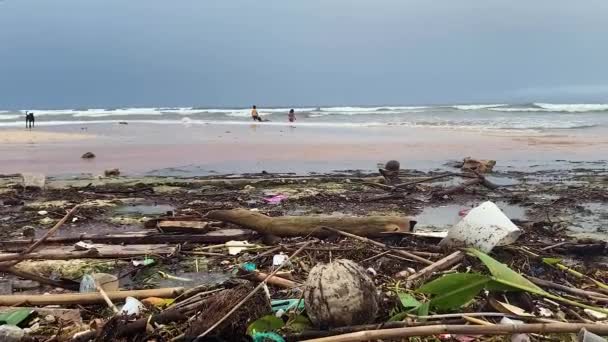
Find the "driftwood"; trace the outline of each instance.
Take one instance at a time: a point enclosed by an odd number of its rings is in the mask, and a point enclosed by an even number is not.
[[[103,296],[98,293],[73,293],[69,294],[33,295],[4,295],[0,296],[0,306],[9,306],[26,304],[35,306],[50,305],[63,305],[90,304],[105,303]],[[167,298],[174,298],[185,290],[180,287],[175,288],[165,288],[145,290],[115,291],[106,293],[109,299],[113,301],[118,301],[123,300],[127,297],[142,298],[154,297]]]
[[[96,243],[119,244],[152,244],[175,243],[225,243],[232,240],[246,240],[252,238],[254,234],[252,231],[239,229],[224,229],[203,234],[195,234],[195,235],[155,233],[147,232],[140,232],[117,234],[103,234],[93,235],[85,234],[77,236],[53,238],[46,239],[45,244],[70,244],[82,241],[90,241]],[[10,246],[22,246],[30,244],[33,240],[6,240],[0,242],[0,248],[10,248]]]
[[[390,216],[373,216],[363,217],[341,216],[291,216],[271,217],[244,209],[234,209],[232,210],[219,210],[208,212],[207,218],[231,223],[255,230],[262,234],[289,237],[313,235],[319,237],[325,237],[331,235],[328,231],[324,231],[321,227],[329,227],[361,236],[382,236],[382,233],[393,232],[406,232],[411,230],[416,222],[406,217]]]
[[[600,324],[576,323],[549,323],[545,324],[518,324],[476,325],[437,325],[417,327],[410,327],[376,330],[371,330],[315,339],[305,340],[308,342],[341,342],[379,340],[377,339],[388,340],[399,339],[416,336],[427,336],[443,334],[470,335],[508,335],[522,333],[537,333],[541,334],[552,333],[576,333],[584,328],[589,331],[600,335],[604,335],[608,334],[608,325]]]
[[[47,248],[41,252],[25,254],[15,253],[14,254],[0,253],[0,261],[27,260],[59,260],[82,259],[113,259],[128,258],[149,255],[170,255],[175,253],[176,248],[171,246],[158,244],[150,245],[136,245],[128,246],[107,245],[93,244],[92,249],[85,251],[64,251],[69,248],[59,246]],[[14,247],[6,250],[10,252],[20,248]]]

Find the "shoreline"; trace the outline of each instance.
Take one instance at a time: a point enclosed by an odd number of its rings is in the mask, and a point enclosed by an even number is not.
[[[259,124],[239,125],[167,125],[131,123],[127,125],[111,124],[36,127],[33,131],[6,129],[0,129],[0,137],[12,136],[13,142],[0,144],[0,173],[40,172],[50,175],[78,174],[82,173],[101,174],[107,169],[119,168],[124,174],[143,174],[156,170],[162,174],[182,174],[186,176],[219,173],[291,172],[302,173],[350,169],[373,170],[377,163],[393,159],[400,160],[403,168],[428,170],[439,167],[447,160],[460,160],[465,157],[499,160],[499,165],[512,165],[516,168],[525,168],[537,164],[550,164],[557,160],[590,161],[604,160],[608,152],[608,139],[603,138],[600,132],[574,132],[567,134],[560,132],[549,132],[545,135],[518,135],[463,131],[403,127],[331,128],[306,127],[297,123],[295,127]],[[98,156],[90,161],[81,159],[81,154],[91,151]]]

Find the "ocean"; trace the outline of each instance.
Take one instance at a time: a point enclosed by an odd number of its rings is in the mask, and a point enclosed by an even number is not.
[[[355,127],[398,126],[480,131],[509,130],[524,132],[539,132],[555,130],[587,129],[595,127],[608,126],[608,104],[569,104],[529,103],[527,104],[475,104],[420,106],[390,106],[296,107],[297,125],[319,127]],[[36,123],[41,126],[80,125],[127,122],[136,122],[156,124],[191,125],[242,125],[251,123],[249,108],[208,108],[186,107],[168,107],[164,108],[68,109],[32,109],[36,116]],[[287,114],[290,108],[261,108],[257,109],[268,125],[288,125]],[[19,127],[24,125],[24,110],[0,110],[0,127]]]

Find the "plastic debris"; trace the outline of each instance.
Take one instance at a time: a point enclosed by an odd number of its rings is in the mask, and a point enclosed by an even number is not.
[[[493,202],[487,201],[471,210],[460,222],[450,228],[448,232],[448,236],[441,242],[441,245],[449,245],[462,243],[467,246],[474,247],[484,252],[490,252],[496,245],[507,245],[515,242],[522,232]]]
[[[23,186],[26,188],[30,187],[35,188],[44,188],[46,183],[46,178],[45,174],[39,173],[23,173],[21,174],[23,181]]]
[[[17,326],[28,318],[34,311],[33,309],[24,308],[2,313],[0,313],[0,325],[4,325],[2,324]]]
[[[268,203],[269,204],[280,204],[280,203],[288,198],[287,196],[280,194],[268,198],[264,198],[264,201]]]
[[[135,298],[131,297],[127,297],[125,300],[125,304],[120,311],[120,314],[131,316],[132,315],[138,316],[142,313],[140,312],[145,309],[144,305],[138,300]]]
[[[155,260],[150,258],[146,258],[142,260],[133,260],[132,262],[133,266],[149,266],[154,264],[155,262]]]
[[[91,274],[84,275],[80,283],[80,293],[97,292],[97,283],[104,291],[109,292],[118,291],[119,287],[119,283],[117,277],[113,275],[105,273],[95,273]]]
[[[273,266],[278,266],[282,264],[287,261],[288,257],[288,256],[282,253],[281,253],[273,256]]]
[[[296,309],[299,311],[303,311],[305,307],[303,299],[283,299],[281,300],[273,300],[271,301],[272,311],[276,313],[280,310],[287,312],[291,310]]]
[[[37,212],[38,214],[43,216],[48,214],[48,211],[44,210],[39,211]]]
[[[579,331],[579,332],[577,336],[577,341],[580,342],[604,342],[608,341],[606,339],[591,332],[590,332],[584,328]]]
[[[247,262],[243,264],[242,263],[241,267],[244,271],[251,272],[255,271],[257,268],[256,264],[251,262]]]
[[[511,335],[511,342],[529,342],[530,340],[529,336],[527,334],[517,333],[519,334],[515,334]],[[509,325],[516,325],[525,323],[523,321],[515,320],[511,319],[507,317],[503,317],[500,322],[500,324]]]
[[[251,244],[246,241],[238,241],[233,240],[226,242],[225,245],[228,249],[228,253],[231,255],[236,255],[249,248],[256,247],[256,245],[255,244]]]
[[[78,251],[85,251],[89,250],[94,249],[94,246],[91,244],[81,241],[78,242],[74,244],[74,249]]]

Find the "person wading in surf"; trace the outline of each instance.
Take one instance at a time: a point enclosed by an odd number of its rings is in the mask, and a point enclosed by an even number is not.
[[[251,116],[254,121],[257,121],[262,122],[262,120],[258,113],[256,105],[253,105],[251,112]]]
[[[290,109],[288,116],[288,119],[290,123],[292,123],[296,121],[296,117],[295,114],[294,109]]]

